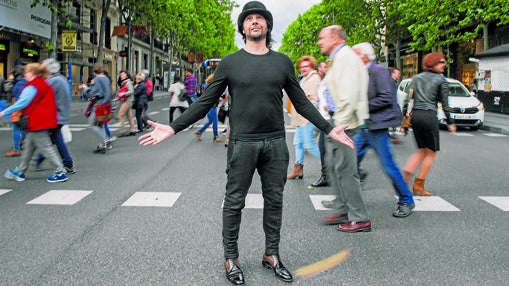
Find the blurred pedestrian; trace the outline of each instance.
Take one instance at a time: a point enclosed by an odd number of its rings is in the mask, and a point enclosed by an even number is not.
[[[111,104],[112,96],[111,83],[108,77],[105,75],[103,66],[97,63],[93,65],[93,70],[94,76],[90,86],[84,84],[81,86],[84,90],[85,94],[95,102],[89,117],[89,124],[92,131],[96,134],[99,139],[99,143],[93,153],[105,154],[109,144],[111,144],[110,137],[105,129],[104,123],[96,117],[96,112],[98,105],[104,105]]]
[[[213,142],[224,142],[220,137],[219,139],[218,128],[218,117],[217,108],[220,102],[224,100],[224,97],[221,97],[220,99],[216,101],[216,103],[212,106],[207,114],[207,118],[208,120],[196,133],[195,131],[195,136],[199,142],[200,140],[201,142],[201,137],[203,132],[211,125],[212,125],[213,129],[213,136],[214,134]],[[205,82],[207,87],[212,81],[214,77],[214,73],[212,73],[206,78]],[[223,95],[223,96],[226,95],[226,91]]]
[[[69,95],[69,86],[67,80],[60,72],[61,67],[59,62],[53,58],[48,58],[43,61],[42,65],[47,69],[49,73],[46,81],[53,89],[55,96],[57,107],[57,127],[49,130],[50,138],[52,142],[56,147],[67,173],[76,174],[72,157],[64,141],[61,130],[64,125],[70,124],[71,112],[71,101]],[[43,154],[41,153],[35,158],[34,163],[38,169],[45,158]]]
[[[409,91],[409,95],[406,102],[413,97],[413,104],[411,112],[408,109],[408,104],[404,103],[403,110],[404,114],[411,113],[411,120],[412,128],[418,151],[410,156],[404,168],[404,178],[407,185],[418,167],[420,172],[418,172],[412,187],[414,195],[423,196],[431,196],[431,193],[427,192],[424,187],[425,181],[434,162],[436,156],[436,152],[440,150],[439,133],[439,125],[437,117],[437,104],[440,102],[448,123],[448,128],[451,133],[456,133],[456,125],[450,115],[450,111],[448,101],[449,88],[446,79],[443,75],[446,65],[445,54],[438,52],[433,52],[426,55],[423,59],[423,65],[424,71],[413,78]]]
[[[117,116],[120,123],[120,137],[132,136],[136,134],[136,128],[134,122],[132,111],[133,99],[134,93],[134,89],[131,77],[129,73],[125,70],[121,70],[119,75],[120,79],[120,88],[116,95],[114,100],[121,102]],[[126,115],[128,120],[129,126],[129,132],[125,132],[125,119]]]
[[[368,68],[369,79],[368,96],[369,112],[370,116],[355,137],[355,143],[357,154],[357,163],[360,175],[361,173],[361,163],[366,153],[370,149],[374,149],[379,158],[385,173],[390,179],[398,197],[397,209],[391,214],[395,217],[401,218],[408,217],[415,206],[412,194],[408,188],[404,180],[400,170],[396,163],[392,154],[389,133],[389,128],[397,126],[401,123],[401,113],[397,104],[397,100],[394,94],[394,86],[388,70],[375,62],[375,53],[371,43],[363,42],[352,47]]]
[[[287,177],[287,179],[302,179],[304,175],[303,169],[304,165],[304,155],[306,150],[320,160],[320,152],[314,137],[315,126],[293,108],[291,109],[291,126],[295,128],[295,134],[293,142],[295,150],[295,162],[292,172]],[[302,76],[300,82],[300,86],[304,91],[308,100],[316,107],[318,107],[318,89],[320,82],[320,78],[317,71],[315,70],[316,64],[316,59],[311,56],[302,56],[296,63]]]
[[[185,78],[184,83],[186,87],[188,94],[190,98],[190,104],[196,101],[198,97],[197,96],[197,80],[193,73],[193,70],[190,68],[186,68],[185,71]]]
[[[174,118],[174,113],[177,108],[181,114],[186,111],[189,106],[187,100],[181,100],[179,99],[179,95],[182,91],[186,89],[185,85],[181,82],[181,78],[177,73],[174,77],[174,82],[170,86],[168,90],[170,95],[169,112],[169,123],[172,123]]]
[[[327,63],[328,68],[325,80],[329,96],[327,100],[328,110],[335,110],[330,121],[337,126],[349,126],[345,131],[348,136],[354,137],[360,127],[369,116],[367,95],[369,76],[365,65],[350,47],[346,43],[346,33],[340,25],[334,25],[323,28],[320,32],[318,44],[323,54],[329,56]],[[321,202],[324,206],[335,209],[335,214],[322,218],[324,223],[337,225],[338,231],[351,232],[371,231],[371,222],[364,202],[361,195],[361,188],[357,166],[356,151],[346,146],[328,138],[326,142],[326,160],[331,185],[338,195],[333,201],[327,201]]]
[[[8,79],[12,82],[7,84],[12,84],[11,95],[12,93],[11,103],[15,103],[19,98],[25,86],[26,81],[23,75],[23,66],[18,65],[11,71],[10,75],[11,79]],[[26,135],[24,131],[19,129],[15,124],[11,123],[11,131],[13,139],[13,148],[9,152],[5,153],[5,157],[13,157],[21,155],[21,146],[24,140]]]
[[[289,160],[283,112],[283,88],[287,93],[297,111],[330,136],[353,150],[353,141],[343,132],[346,126],[333,128],[318,112],[306,97],[297,80],[292,62],[286,55],[271,50],[272,15],[261,2],[251,1],[245,4],[238,18],[238,31],[243,37],[246,44],[244,48],[224,58],[215,71],[214,79],[199,99],[189,107],[187,111],[168,126],[149,122],[155,129],[151,132],[140,137],[140,144],[146,146],[160,143],[204,116],[216,102],[227,88],[231,97],[230,120],[230,142],[227,153],[227,180],[223,208],[223,238],[225,275],[232,284],[238,285],[245,284],[244,276],[239,264],[238,238],[242,213],[255,170],[260,176],[264,201],[263,227],[265,234],[265,250],[262,260],[263,266],[274,271],[276,277],[286,282],[293,282],[293,276],[281,261],[279,251],[280,233],[282,222],[283,193]]]
[[[394,84],[394,90],[393,94],[396,99],[396,103],[398,101],[397,96],[397,90],[399,82],[401,75],[401,70],[396,67],[391,67],[393,68],[389,68],[389,70],[392,80]],[[393,126],[390,130],[389,134],[391,139],[391,143],[396,144],[402,143],[400,142],[402,141],[398,138],[397,133],[397,128]],[[402,115],[401,110],[402,112],[402,108],[398,103],[398,108],[400,112],[401,118],[402,120]],[[401,124],[401,119],[400,122]]]
[[[318,65],[318,73],[320,76],[321,81],[318,90],[318,109],[320,113],[326,120],[330,120],[331,116],[334,112],[333,110],[329,111],[327,108],[326,98],[330,98],[329,93],[326,97],[325,93],[328,92],[325,81],[323,80],[327,71],[327,62],[320,62]],[[327,166],[325,156],[325,138],[326,134],[322,131],[319,131],[318,138],[318,145],[320,153],[321,173],[320,178],[309,186],[307,187],[325,187],[330,186],[328,175]]]
[[[17,101],[11,106],[0,113],[0,117],[9,116],[16,111],[21,110],[23,115],[27,116],[27,125],[25,143],[25,150],[22,155],[20,164],[14,169],[8,169],[4,175],[7,179],[20,182],[26,179],[25,174],[28,169],[30,161],[36,150],[39,150],[56,167],[53,175],[47,178],[47,182],[60,182],[67,181],[68,178],[60,157],[56,153],[55,147],[52,143],[48,131],[57,127],[57,107],[54,93],[52,88],[44,79],[48,72],[46,68],[38,63],[30,63],[24,67],[24,77],[27,83]]]
[[[140,71],[145,77],[144,84],[146,88],[147,101],[143,108],[142,117],[143,121],[144,129],[148,129],[151,127],[146,123],[148,120],[155,121],[149,116],[148,112],[149,104],[150,101],[153,101],[154,83],[152,79],[150,78],[150,74],[148,70],[144,69]]]
[[[138,73],[135,78],[134,93],[133,109],[135,110],[135,115],[137,123],[138,129],[140,132],[144,130],[145,126],[149,126],[143,117],[143,112],[147,104],[147,89],[145,83],[145,74],[141,73]]]

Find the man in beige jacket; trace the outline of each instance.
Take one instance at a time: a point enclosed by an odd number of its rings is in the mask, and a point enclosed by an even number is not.
[[[342,27],[337,25],[332,25],[322,29],[319,35],[318,45],[324,55],[329,56],[327,73],[324,79],[327,91],[326,95],[327,107],[329,111],[333,111],[331,122],[336,126],[348,125],[346,132],[350,137],[354,137],[360,127],[369,116],[368,101],[367,95],[369,79],[367,68],[351,48],[346,45],[346,34]],[[357,165],[355,150],[350,149],[327,138],[326,145],[326,157],[331,185],[338,194],[335,200],[322,202],[326,207],[335,209],[335,214],[322,218],[323,223],[338,225],[338,230],[346,232],[352,232],[371,231],[371,223],[363,200],[360,193],[361,189]]]

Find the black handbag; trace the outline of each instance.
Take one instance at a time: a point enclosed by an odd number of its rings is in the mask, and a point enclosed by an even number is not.
[[[224,105],[221,105],[218,112],[218,121],[221,121],[219,122],[224,123],[226,118],[227,117],[229,112]]]
[[[16,123],[15,121],[14,123],[19,130],[26,132],[28,129],[28,116],[26,115],[21,114],[19,119]]]

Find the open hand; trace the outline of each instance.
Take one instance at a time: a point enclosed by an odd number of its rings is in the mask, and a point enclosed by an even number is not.
[[[173,135],[175,134],[175,132],[171,126],[162,124],[153,122],[153,121],[148,120],[147,123],[152,126],[154,130],[141,136],[138,138],[139,142],[140,145],[145,146],[151,145],[155,145],[167,139]]]
[[[337,141],[348,146],[352,149],[354,149],[354,143],[352,139],[345,133],[345,131],[348,126],[349,125],[345,125],[340,127],[335,127],[328,135],[328,136]]]

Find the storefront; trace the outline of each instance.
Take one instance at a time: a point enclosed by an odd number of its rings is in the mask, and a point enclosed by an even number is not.
[[[16,1],[2,1],[0,12],[0,75],[5,77],[10,70],[17,64],[36,62],[40,61],[41,46],[50,39],[51,29],[51,10],[41,5],[31,7],[33,0],[20,0]]]
[[[417,75],[419,70],[419,64],[418,66],[419,59],[418,54],[419,53],[415,52],[404,56],[401,56],[401,77],[402,79],[411,78],[416,75]]]

